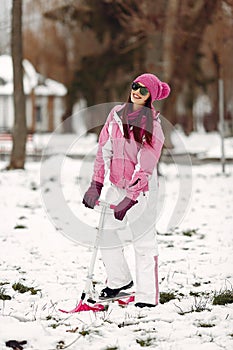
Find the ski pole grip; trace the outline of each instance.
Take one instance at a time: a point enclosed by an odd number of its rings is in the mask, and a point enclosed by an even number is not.
[[[102,206],[100,205],[104,206],[109,207],[107,208],[114,209],[115,207],[115,205],[111,204],[101,201],[97,200],[96,203],[96,205],[100,206],[98,205]]]

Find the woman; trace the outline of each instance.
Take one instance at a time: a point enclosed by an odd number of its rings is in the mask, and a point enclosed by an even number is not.
[[[157,167],[164,141],[164,137],[159,120],[159,113],[155,111],[152,102],[163,99],[169,95],[170,89],[166,83],[162,82],[153,74],[146,73],[139,76],[133,81],[127,104],[116,106],[112,109],[100,134],[98,148],[91,185],[83,197],[83,204],[87,207],[93,209],[101,193],[108,169],[111,186],[107,193],[107,201],[114,202],[115,206],[113,219],[116,225],[111,232],[107,224],[103,233],[105,238],[111,239],[111,243],[100,249],[107,274],[107,286],[102,291],[100,297],[104,298],[115,297],[120,291],[132,287],[133,283],[131,274],[125,258],[123,249],[119,242],[119,233],[128,221],[131,232],[135,254],[136,278],[135,306],[142,307],[152,307],[157,305],[159,301],[158,274],[158,251],[155,226],[156,215],[157,177]],[[110,244],[114,244],[114,249],[110,249]]]

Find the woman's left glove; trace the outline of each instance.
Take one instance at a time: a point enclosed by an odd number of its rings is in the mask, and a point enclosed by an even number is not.
[[[114,217],[118,220],[122,221],[125,216],[127,211],[134,205],[139,202],[137,201],[135,201],[127,197],[125,197],[119,204],[115,206],[114,211]]]
[[[100,197],[103,186],[103,184],[99,182],[95,181],[93,181],[92,180],[91,185],[85,194],[82,203],[87,207],[93,209],[96,204],[96,202],[99,198]]]

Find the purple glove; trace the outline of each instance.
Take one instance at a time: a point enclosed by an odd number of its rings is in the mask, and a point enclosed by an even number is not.
[[[102,183],[96,181],[92,181],[91,184],[91,185],[85,194],[82,203],[87,207],[93,209],[96,204],[96,202],[99,198],[101,194],[101,192],[103,185]]]
[[[127,197],[125,197],[116,207],[115,205],[114,211],[114,215],[116,219],[122,221],[125,216],[127,211],[134,205],[139,202],[137,201],[135,201]]]

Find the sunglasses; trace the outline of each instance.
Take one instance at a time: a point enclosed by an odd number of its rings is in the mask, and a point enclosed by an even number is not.
[[[139,91],[142,96],[146,96],[149,92],[149,91],[146,87],[142,86],[138,83],[137,82],[133,82],[131,88],[132,86],[132,90],[137,91],[139,88]]]

